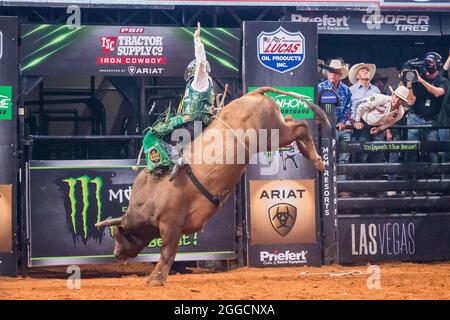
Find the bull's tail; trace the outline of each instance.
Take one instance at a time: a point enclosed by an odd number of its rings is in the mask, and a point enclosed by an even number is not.
[[[315,113],[318,116],[319,120],[326,124],[327,128],[331,128],[331,124],[325,111],[323,111],[321,107],[315,104],[308,101],[300,95],[296,93],[279,90],[271,87],[261,87],[247,94],[253,95],[254,94],[263,94],[266,92],[272,92],[286,95],[294,97],[302,101],[308,105]]]

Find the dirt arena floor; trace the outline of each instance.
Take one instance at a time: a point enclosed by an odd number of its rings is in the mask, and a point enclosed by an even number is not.
[[[367,284],[369,280],[373,287],[375,283],[368,272],[368,266],[343,266],[335,265],[319,267],[271,268],[237,268],[224,272],[213,272],[203,269],[193,268],[191,274],[177,274],[169,276],[167,284],[163,287],[146,288],[146,277],[152,267],[147,264],[115,264],[99,266],[81,266],[81,290],[71,290],[66,287],[68,275],[65,266],[34,270],[25,278],[0,277],[0,299],[165,299],[228,299],[232,300],[245,299],[270,299],[274,300],[285,299],[450,299],[450,262],[429,264],[391,263],[380,264],[380,278],[379,289],[369,289]]]

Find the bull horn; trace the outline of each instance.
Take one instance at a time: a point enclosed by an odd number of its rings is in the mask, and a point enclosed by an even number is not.
[[[117,218],[107,219],[106,220],[99,222],[95,224],[95,227],[99,228],[104,227],[111,226],[120,225],[122,221],[122,217]]]

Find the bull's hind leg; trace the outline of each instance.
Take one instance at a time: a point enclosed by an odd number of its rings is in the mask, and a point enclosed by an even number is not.
[[[151,286],[159,285],[161,286],[165,284],[168,275],[171,267],[175,258],[176,253],[179,241],[181,234],[180,228],[173,226],[163,225],[160,227],[160,231],[162,242],[161,256],[153,271],[150,275],[148,281],[148,285]]]
[[[295,140],[299,149],[304,156],[306,158],[312,161],[316,169],[322,173],[325,169],[325,165],[321,157],[318,153],[316,148],[310,131],[305,121],[295,122],[291,117],[286,117],[287,128],[280,131],[280,142],[286,144],[290,143]]]

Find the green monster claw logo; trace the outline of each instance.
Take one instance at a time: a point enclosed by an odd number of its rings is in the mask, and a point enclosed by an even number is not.
[[[90,205],[89,200],[90,192],[90,188],[89,188],[91,184],[95,185],[95,197],[97,204],[97,217],[96,221],[99,222],[102,220],[102,208],[101,191],[103,184],[102,178],[98,176],[94,178],[92,178],[86,175],[75,178],[71,177],[72,178],[62,179],[63,182],[67,183],[69,190],[68,195],[70,202],[71,213],[70,214],[72,228],[75,235],[79,234],[78,233],[77,226],[78,215],[77,204],[78,204],[76,194],[77,186],[80,185],[81,187],[82,208],[81,212],[82,220],[82,234],[84,239],[87,239],[88,235],[88,212]]]

